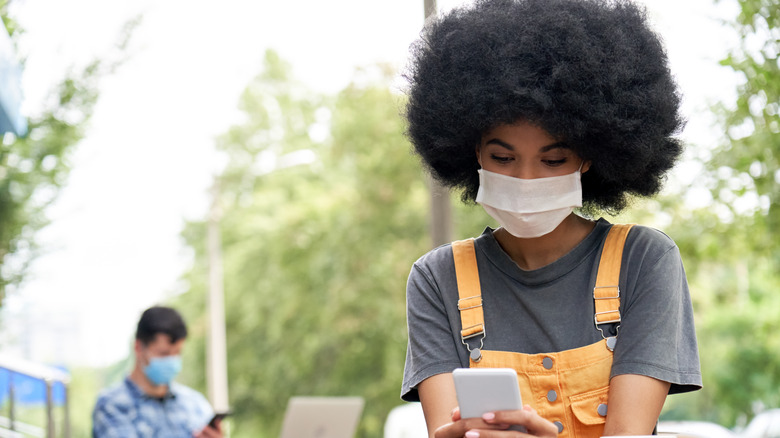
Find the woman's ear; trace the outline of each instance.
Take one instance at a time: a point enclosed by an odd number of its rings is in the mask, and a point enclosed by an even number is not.
[[[580,172],[583,174],[588,171],[591,165],[591,161],[584,161]]]
[[[482,168],[481,159],[480,149],[480,145],[478,144],[475,149],[476,156],[479,167]]]

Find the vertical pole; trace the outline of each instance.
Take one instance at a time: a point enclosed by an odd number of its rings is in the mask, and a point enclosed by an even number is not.
[[[452,216],[449,194],[449,189],[433,178],[429,177],[430,198],[431,206],[431,238],[433,247],[437,247],[452,241]]]
[[[71,438],[70,410],[69,394],[69,385],[63,381],[64,395],[64,407],[63,405],[64,413],[63,426],[64,434],[64,438]]]
[[[424,0],[424,18],[427,20],[430,16],[435,14],[437,11],[437,4],[436,0]]]
[[[450,194],[448,189],[432,177],[427,180],[429,184],[431,212],[430,227],[432,246],[436,247],[452,241],[452,215],[450,201]],[[426,20],[437,13],[437,7],[436,0],[424,0],[424,16]]]
[[[47,438],[55,438],[55,430],[53,410],[53,390],[52,386],[53,382],[49,379],[45,379],[44,382],[46,386],[46,433]]]
[[[220,229],[221,211],[219,203],[220,195],[219,179],[215,178],[212,188],[212,202],[209,214],[207,237],[207,242],[209,262],[209,297],[208,301],[209,329],[207,341],[207,375],[208,393],[213,409],[218,412],[228,411],[228,395],[226,355],[226,342],[224,309],[223,272]]]
[[[8,369],[9,377],[9,424],[11,432],[16,430],[15,423],[15,396],[14,377],[15,373]]]

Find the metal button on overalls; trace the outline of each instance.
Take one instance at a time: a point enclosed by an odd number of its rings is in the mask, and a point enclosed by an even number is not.
[[[471,360],[469,366],[484,368],[511,368],[517,370],[521,396],[524,404],[530,404],[540,416],[553,422],[558,428],[560,438],[599,438],[602,434],[606,417],[608,389],[613,355],[605,339],[589,345],[559,352],[532,354],[490,350],[481,348],[485,337],[485,326],[489,319],[485,320],[482,307],[482,296],[477,268],[473,239],[452,243],[459,294],[458,306],[461,316],[462,329],[461,336],[470,353],[474,348],[465,341],[479,335],[479,343],[482,358],[479,362]],[[596,328],[600,330],[599,324],[620,322],[618,281],[623,248],[630,226],[613,225],[604,244],[598,270],[596,284],[593,290]]]

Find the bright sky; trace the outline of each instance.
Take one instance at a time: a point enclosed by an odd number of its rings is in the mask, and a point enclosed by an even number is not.
[[[14,0],[11,11],[28,33],[20,50],[28,59],[23,79],[28,111],[32,111],[50,86],[70,66],[109,52],[123,22],[142,12],[144,18],[132,41],[129,60],[112,76],[102,82],[100,99],[86,138],[78,145],[69,181],[49,213],[53,223],[39,234],[40,242],[48,252],[33,264],[30,279],[6,300],[0,319],[0,348],[32,360],[75,365],[105,365],[125,357],[137,318],[143,309],[183,290],[178,280],[190,260],[178,234],[185,220],[202,218],[208,204],[207,190],[215,169],[214,137],[225,131],[235,117],[239,93],[259,69],[265,48],[274,48],[293,65],[295,77],[316,90],[335,92],[349,83],[354,67],[380,61],[403,65],[409,44],[415,39],[422,24],[422,0],[302,0],[291,2],[264,0],[224,0],[217,2],[174,0],[142,0],[124,3],[95,0]],[[734,42],[733,32],[721,27],[716,19],[734,16],[734,2],[723,0],[715,7],[712,0],[646,0],[657,29],[666,40],[673,69],[686,96],[684,110],[690,120],[684,137],[707,146],[720,138],[707,117],[707,105],[719,99],[730,99],[736,77],[716,64]],[[446,9],[459,2],[439,0],[439,9]]]

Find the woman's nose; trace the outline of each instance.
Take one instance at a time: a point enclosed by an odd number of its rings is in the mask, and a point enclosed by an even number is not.
[[[522,179],[533,179],[537,177],[533,169],[529,166],[518,164],[513,171],[511,176]]]

